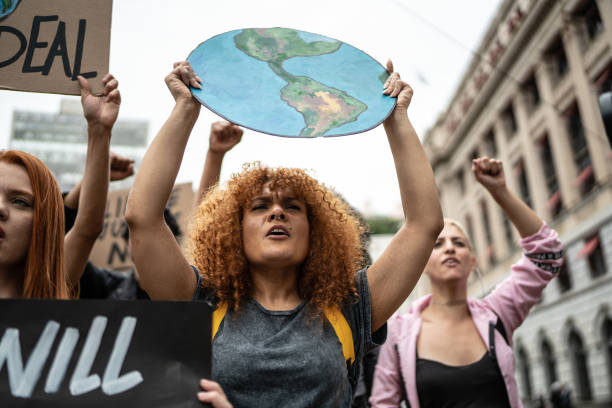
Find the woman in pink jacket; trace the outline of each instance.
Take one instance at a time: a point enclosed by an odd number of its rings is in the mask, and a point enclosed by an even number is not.
[[[464,230],[456,222],[447,220],[438,238],[424,271],[431,279],[432,293],[416,301],[405,315],[395,314],[388,322],[388,336],[379,356],[370,403],[375,407],[397,407],[405,400],[411,408],[446,407],[521,407],[514,375],[514,359],[512,349],[512,334],[525,318],[530,308],[540,299],[542,291],[558,270],[562,262],[562,245],[554,231],[506,187],[502,162],[485,158],[473,160],[472,169],[478,182],[484,186],[505,212],[521,236],[520,244],[524,253],[521,259],[513,266],[511,275],[484,299],[467,299],[467,284],[469,275],[475,268],[476,263],[471,243]]]

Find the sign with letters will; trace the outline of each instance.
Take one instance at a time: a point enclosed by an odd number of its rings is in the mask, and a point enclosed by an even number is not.
[[[110,44],[110,32],[112,12],[112,0],[3,0],[0,4],[0,88],[16,90],[79,95],[80,90],[76,77],[81,75],[89,79],[94,93],[101,94],[103,90],[101,80],[108,73]]]
[[[38,407],[42,408],[99,407],[129,408],[140,407],[202,407],[196,396],[201,378],[210,378],[211,348],[211,309],[205,302],[162,302],[140,301],[75,300],[66,301],[13,299],[0,301],[0,407]]]

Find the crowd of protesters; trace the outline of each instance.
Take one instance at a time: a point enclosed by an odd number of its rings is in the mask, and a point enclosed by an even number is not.
[[[412,88],[398,76],[389,60],[386,68],[391,74],[380,92],[397,99],[395,109],[383,123],[395,164],[405,222],[382,254],[372,263],[367,253],[367,226],[359,214],[343,198],[299,168],[269,168],[256,162],[247,165],[224,184],[218,183],[223,156],[242,139],[243,129],[226,121],[213,123],[186,254],[176,241],[182,232],[166,206],[192,129],[197,120],[201,105],[189,89],[204,86],[187,61],[175,63],[165,82],[176,104],[145,154],[129,194],[124,232],[135,268],[127,274],[103,269],[89,262],[90,251],[102,228],[109,182],[131,176],[135,170],[133,161],[110,152],[112,129],[122,103],[117,80],[109,74],[103,79],[104,94],[93,96],[87,79],[79,77],[83,110],[87,123],[88,143],[84,176],[75,188],[63,195],[50,170],[39,159],[25,152],[10,150],[0,152],[0,298],[163,300],[206,301],[216,309],[212,337],[212,376],[202,381],[194,397],[215,407],[265,407],[270,406],[315,407],[522,407],[514,377],[512,336],[562,264],[562,247],[555,232],[507,188],[502,162],[484,157],[472,161],[473,175],[504,211],[521,236],[522,258],[512,267],[508,278],[484,299],[467,298],[467,282],[476,265],[472,242],[459,222],[443,218],[433,172],[407,113],[412,97]],[[413,289],[423,272],[431,281],[432,293],[416,301],[405,315],[396,312]],[[278,376],[291,387],[279,386]]]

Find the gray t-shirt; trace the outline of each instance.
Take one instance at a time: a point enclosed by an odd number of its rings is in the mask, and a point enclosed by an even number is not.
[[[370,321],[370,299],[366,269],[357,272],[356,281],[359,296],[341,309],[352,331],[356,359],[355,363],[347,365],[342,352],[342,346],[333,328],[327,320],[313,319],[308,310],[309,305],[305,302],[288,311],[268,311],[252,298],[243,302],[238,312],[228,311],[213,341],[212,379],[220,383],[229,400],[236,408],[243,407],[350,407],[362,356],[370,348],[383,343],[386,337],[386,324],[372,335]],[[198,286],[194,298],[209,301],[214,300],[214,294]]]

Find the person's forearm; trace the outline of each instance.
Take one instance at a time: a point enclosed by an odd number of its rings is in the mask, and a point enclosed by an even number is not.
[[[152,220],[158,221],[163,220],[163,211],[172,190],[179,169],[189,136],[199,114],[199,105],[189,102],[178,102],[174,108],[171,114],[158,133],[145,155],[135,178],[133,186],[128,199],[126,218],[131,227],[141,223],[147,223]]]
[[[197,205],[201,202],[210,188],[219,182],[222,163],[224,157],[224,153],[218,153],[209,150],[207,153],[204,167],[199,187],[197,199]]]
[[[79,204],[79,198],[81,189],[81,185],[82,181],[80,180],[74,187],[64,198],[64,204],[69,208],[73,209],[77,209]]]
[[[384,123],[390,146],[394,159],[400,190],[403,210],[407,224],[419,223],[432,228],[436,236],[443,222],[442,214],[432,169],[422,146],[406,112],[394,111]]]
[[[524,238],[534,234],[538,232],[543,222],[532,209],[528,206],[506,187],[497,190],[489,191],[492,196],[508,216],[513,225],[516,227],[521,237]]]
[[[93,243],[102,230],[109,180],[109,151],[110,145],[111,129],[100,126],[94,125],[88,127],[88,141],[86,161],[84,174],[80,184],[80,192],[77,204],[79,208],[73,229],[77,233],[82,236],[87,237]]]

